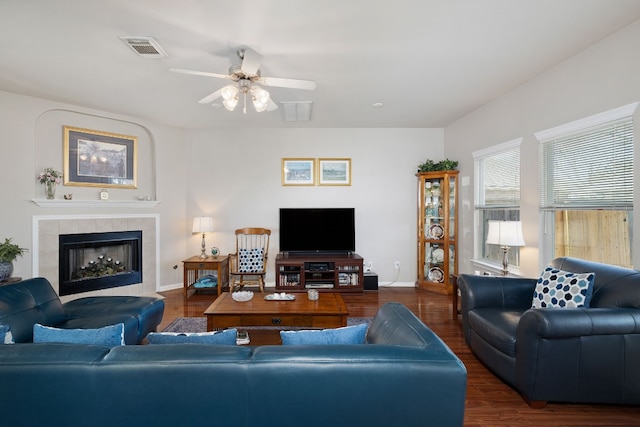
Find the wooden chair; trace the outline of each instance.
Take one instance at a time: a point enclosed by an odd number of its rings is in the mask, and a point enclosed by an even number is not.
[[[241,290],[247,281],[245,277],[254,278],[247,282],[257,283],[261,292],[264,292],[264,285],[267,266],[268,250],[271,230],[263,228],[257,228],[250,227],[235,230],[236,240],[236,252],[231,254],[230,263],[230,273],[231,279],[230,288],[232,292],[237,285]]]

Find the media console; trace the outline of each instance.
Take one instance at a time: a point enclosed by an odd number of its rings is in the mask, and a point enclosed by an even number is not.
[[[363,258],[354,252],[342,254],[316,254],[308,255],[285,253],[279,253],[276,258],[276,290],[290,292],[303,292],[313,288],[319,291],[344,292],[363,292]]]

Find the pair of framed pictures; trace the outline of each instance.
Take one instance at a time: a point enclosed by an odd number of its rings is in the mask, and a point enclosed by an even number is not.
[[[281,170],[282,174],[282,185],[289,186],[312,186],[316,185],[351,186],[351,159],[345,158],[283,158]]]

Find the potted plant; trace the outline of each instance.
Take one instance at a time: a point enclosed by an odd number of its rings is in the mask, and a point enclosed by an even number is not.
[[[456,170],[458,166],[458,161],[455,161],[447,159],[436,162],[428,158],[426,161],[418,165],[418,172],[426,172],[441,171]]]
[[[13,262],[18,256],[22,256],[28,249],[22,248],[16,244],[12,243],[12,238],[6,238],[4,243],[0,243],[0,282],[5,281],[10,277],[13,272]]]

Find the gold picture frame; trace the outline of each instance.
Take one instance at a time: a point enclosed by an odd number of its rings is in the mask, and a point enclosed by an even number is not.
[[[64,166],[64,185],[75,186],[127,188],[133,189],[137,188],[137,137],[68,126],[64,126]]]
[[[318,161],[318,185],[325,186],[351,186],[351,158],[320,158]]]
[[[316,181],[316,175],[315,158],[282,158],[281,170],[282,182],[282,186],[314,186]]]

